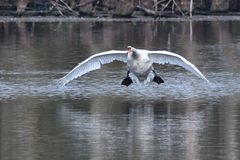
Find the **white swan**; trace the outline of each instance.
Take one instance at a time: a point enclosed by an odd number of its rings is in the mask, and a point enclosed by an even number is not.
[[[90,57],[79,64],[73,69],[65,76],[59,80],[59,85],[64,85],[72,80],[85,74],[91,71],[101,68],[101,64],[105,64],[110,63],[115,60],[120,61],[127,63],[128,69],[127,77],[123,80],[121,84],[127,86],[134,82],[132,81],[139,82],[139,78],[144,78],[146,83],[152,81],[153,81],[159,84],[164,82],[156,73],[152,65],[154,63],[163,64],[167,64],[167,63],[181,66],[182,67],[208,82],[208,81],[202,73],[191,63],[183,57],[177,54],[167,51],[153,51],[142,49],[138,49],[128,46],[126,51],[116,50],[112,50],[96,54]]]

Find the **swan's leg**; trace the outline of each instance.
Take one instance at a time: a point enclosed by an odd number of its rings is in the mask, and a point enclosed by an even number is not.
[[[122,85],[128,86],[133,83],[132,79],[129,77],[130,71],[127,72],[127,77],[121,82],[121,86]]]
[[[134,83],[140,84],[140,82],[137,76],[133,73],[129,73],[129,77],[131,78]]]
[[[154,76],[155,78],[155,73],[152,71],[150,71],[148,75],[146,80],[144,80],[144,83],[145,85],[151,82],[152,81],[153,81]]]
[[[159,76],[158,76],[154,70],[152,70],[154,74],[154,76],[153,81],[157,83],[158,84],[164,83],[164,80]]]

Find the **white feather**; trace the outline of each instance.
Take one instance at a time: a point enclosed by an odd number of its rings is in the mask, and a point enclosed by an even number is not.
[[[208,83],[208,81],[204,75],[191,63],[183,57],[177,54],[167,51],[147,51],[150,58],[152,62],[152,63],[165,64],[171,64],[180,66],[191,72],[197,76],[207,81]]]
[[[85,60],[79,64],[73,69],[65,76],[58,81],[58,84],[63,86],[72,80],[85,74],[91,71],[96,70],[101,68],[101,64],[105,64],[110,63],[115,60],[120,61],[127,62],[127,51],[111,50],[110,51],[102,52],[94,55]]]

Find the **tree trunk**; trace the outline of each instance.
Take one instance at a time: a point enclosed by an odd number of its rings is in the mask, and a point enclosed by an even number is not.
[[[154,0],[154,7],[155,15],[158,11],[158,5],[157,2],[158,4],[157,0]]]
[[[193,0],[191,0],[190,3],[190,17],[192,18],[193,5]]]
[[[17,9],[16,13],[17,11],[17,16],[21,16],[24,12],[27,6],[28,2],[28,0],[18,0],[17,5]]]

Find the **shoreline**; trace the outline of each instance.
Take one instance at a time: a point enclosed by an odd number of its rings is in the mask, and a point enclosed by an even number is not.
[[[138,22],[165,21],[240,21],[240,15],[195,15],[190,18],[189,16],[169,17],[162,17],[158,18],[148,17],[137,17],[127,18],[123,18],[95,17],[63,17],[47,16],[43,16],[21,17],[4,16],[0,16],[0,23],[9,22]]]

